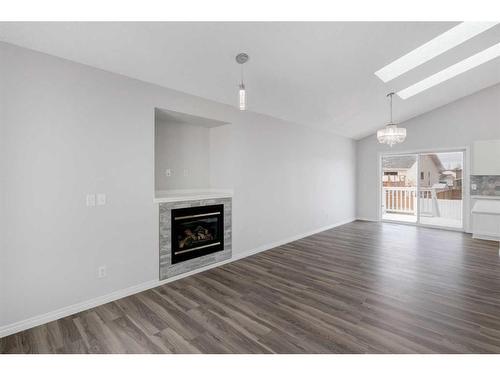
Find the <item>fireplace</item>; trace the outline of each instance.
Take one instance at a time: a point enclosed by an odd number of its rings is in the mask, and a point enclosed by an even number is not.
[[[171,210],[172,236],[171,256],[172,264],[174,264],[220,251],[224,250],[224,205],[213,205],[183,208]]]

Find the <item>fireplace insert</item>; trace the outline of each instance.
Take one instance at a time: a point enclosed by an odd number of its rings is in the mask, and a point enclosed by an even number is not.
[[[172,236],[172,245],[171,249],[172,253],[172,264],[177,263],[219,251],[224,250],[224,205],[216,205],[204,206],[175,209],[171,210]]]

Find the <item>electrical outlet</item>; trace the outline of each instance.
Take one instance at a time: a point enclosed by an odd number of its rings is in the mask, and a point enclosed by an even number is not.
[[[86,206],[89,207],[94,207],[96,204],[96,198],[95,194],[87,194],[86,197]]]
[[[168,177],[172,176],[172,171],[170,168],[165,170],[165,175]]]
[[[189,176],[189,170],[188,169],[184,169],[183,172],[183,176],[185,177]]]
[[[107,276],[107,273],[106,266],[101,266],[99,267],[98,268],[98,278],[103,278]]]
[[[102,193],[98,193],[100,194],[97,194],[97,205],[101,206],[106,204],[106,194]]]
[[[475,184],[471,184],[471,189],[473,190],[477,190],[477,185]]]

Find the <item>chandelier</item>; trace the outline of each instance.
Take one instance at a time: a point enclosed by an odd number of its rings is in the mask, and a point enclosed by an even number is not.
[[[377,131],[377,138],[380,144],[388,144],[391,148],[395,144],[404,142],[406,138],[406,128],[402,128],[397,126],[393,121],[393,114],[392,107],[393,97],[394,93],[392,92],[387,95],[390,99],[390,121],[384,128]]]

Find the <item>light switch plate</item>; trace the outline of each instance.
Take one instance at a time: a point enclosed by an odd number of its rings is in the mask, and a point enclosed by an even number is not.
[[[165,174],[168,178],[169,177],[172,175],[172,171],[170,168],[165,170]]]
[[[86,206],[89,207],[94,207],[96,204],[96,198],[95,194],[87,194],[86,197]]]
[[[106,194],[102,193],[98,193],[100,194],[97,194],[97,205],[99,205],[101,206],[106,204]]]
[[[471,184],[471,189],[473,190],[477,190],[477,185],[475,184]]]

